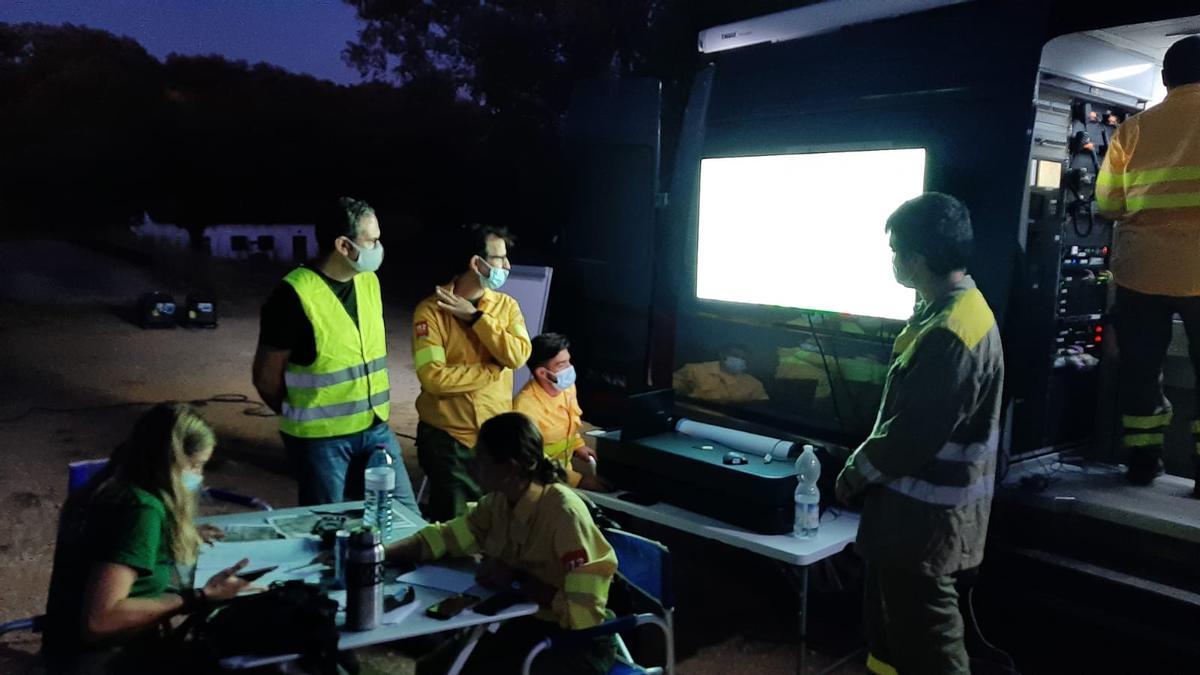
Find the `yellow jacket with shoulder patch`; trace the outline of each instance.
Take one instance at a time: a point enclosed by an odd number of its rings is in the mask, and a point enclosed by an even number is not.
[[[605,621],[608,590],[617,568],[616,554],[593,521],[582,499],[567,486],[560,484],[542,485],[533,482],[514,506],[501,494],[487,494],[463,515],[448,522],[430,525],[420,531],[424,560],[435,560],[445,556],[464,557],[481,553],[497,559],[512,569],[522,571],[557,589],[551,606],[542,608],[536,616],[566,629],[584,629],[596,626]]]
[[[995,479],[1003,378],[1003,356],[998,328],[985,299],[968,275],[937,303],[920,306],[896,341],[877,420],[870,436],[851,456],[838,479],[839,494],[865,497],[856,545],[861,555],[871,562],[928,576],[941,576],[980,565],[982,560]]]
[[[515,299],[500,292],[485,290],[475,307],[484,314],[473,323],[462,321],[438,306],[436,293],[419,303],[414,313],[413,354],[414,366],[422,388],[415,404],[421,421],[446,432],[466,446],[473,447],[481,424],[495,415],[512,410],[513,370],[524,365],[531,352],[531,343],[519,305]],[[453,282],[442,289],[453,292]]]

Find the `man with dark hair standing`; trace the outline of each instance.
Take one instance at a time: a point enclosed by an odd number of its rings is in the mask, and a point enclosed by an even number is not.
[[[417,432],[418,460],[428,479],[429,501],[425,516],[432,521],[448,521],[465,513],[468,503],[480,499],[480,489],[467,470],[480,426],[491,417],[512,410],[514,370],[524,365],[531,352],[531,341],[517,300],[499,291],[507,279],[511,266],[507,254],[514,240],[505,228],[476,226],[469,231],[470,240],[463,248],[466,269],[419,304],[414,313],[413,362],[422,390],[416,402],[419,419]]]
[[[1099,211],[1116,220],[1111,268],[1116,284],[1116,303],[1113,313],[1119,357],[1118,375],[1123,447],[1129,453],[1127,478],[1132,484],[1147,485],[1163,472],[1162,456],[1165,431],[1172,421],[1173,408],[1162,392],[1162,369],[1172,334],[1173,315],[1180,314],[1187,332],[1193,369],[1200,381],[1200,36],[1191,36],[1175,42],[1165,54],[1162,78],[1168,92],[1164,102],[1126,120],[1113,135],[1095,187]],[[1200,454],[1200,399],[1190,425],[1196,450]],[[1200,483],[1192,494],[1200,498]]]
[[[398,441],[386,422],[391,412],[382,301],[376,272],[383,260],[379,220],[366,202],[344,197],[326,204],[316,223],[321,258],[290,271],[262,307],[259,342],[253,365],[253,383],[261,397],[279,416],[282,442],[298,468],[300,505],[314,505],[363,498],[363,472],[375,447],[383,447],[391,458],[396,477],[395,497],[411,509],[417,507]]]
[[[974,236],[966,207],[955,198],[939,193],[928,193],[902,204],[888,219],[896,281],[917,291],[919,298],[915,312],[895,343],[877,421],[869,438],[851,455],[837,481],[837,496],[843,503],[863,505],[856,546],[866,563],[864,618],[869,646],[868,668],[871,672],[931,675],[970,673],[953,574],[979,566],[982,560],[995,478],[1004,361],[999,332],[988,304],[966,271]]]
[[[514,410],[522,413],[534,421],[542,435],[546,457],[564,470],[569,486],[589,490],[603,490],[608,489],[596,476],[595,452],[586,445],[582,435],[582,413],[575,384],[576,374],[569,349],[570,344],[566,336],[558,333],[544,333],[532,339],[532,350],[527,365],[532,376],[514,399]]]

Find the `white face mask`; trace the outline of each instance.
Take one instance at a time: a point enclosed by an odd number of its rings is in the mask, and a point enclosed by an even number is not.
[[[559,391],[565,391],[575,384],[577,378],[577,374],[573,365],[570,365],[552,374],[551,381]]]
[[[899,284],[907,288],[913,288],[914,285],[908,273],[904,270],[903,265],[900,261],[898,256],[895,256],[893,260],[893,271],[894,277]]]
[[[509,275],[509,270],[502,267],[488,265],[489,271],[488,275],[479,274],[480,281],[483,286],[491,290],[499,290],[505,283]]]
[[[378,240],[373,247],[368,249],[359,246],[351,240],[347,239],[350,244],[359,254],[357,260],[347,259],[356,272],[374,272],[378,270],[382,263],[384,252],[382,243]]]
[[[742,373],[746,370],[747,364],[746,360],[742,358],[733,356],[726,356],[722,362],[722,369],[731,374],[738,374]]]
[[[202,474],[190,471],[184,471],[181,475],[181,482],[186,490],[190,493],[196,493],[201,487],[203,483],[203,476]]]

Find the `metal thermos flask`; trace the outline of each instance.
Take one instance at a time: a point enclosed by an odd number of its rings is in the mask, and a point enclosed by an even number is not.
[[[379,532],[373,529],[358,529],[351,534],[349,550],[345,564],[347,601],[346,614],[346,627],[350,630],[363,631],[375,629],[380,623],[383,607],[384,576],[383,572],[384,550]]]

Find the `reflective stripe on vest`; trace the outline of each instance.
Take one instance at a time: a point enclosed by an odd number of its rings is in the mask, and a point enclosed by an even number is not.
[[[950,473],[968,476],[974,473],[979,473],[968,485],[946,485],[935,483],[927,479],[914,476],[890,478],[878,471],[870,462],[865,453],[858,453],[855,462],[860,472],[872,483],[879,483],[892,491],[925,503],[941,506],[964,506],[985,498],[990,498],[994,491],[995,471],[986,471],[998,448],[998,432],[994,432],[988,440],[969,444],[951,442],[944,445],[935,456],[936,460],[954,463],[947,466],[963,466],[964,471],[956,470]],[[933,472],[934,468],[946,468],[946,466],[928,468],[926,473]],[[946,475],[947,471],[941,471],[940,475]]]
[[[948,442],[935,457],[940,460],[955,462],[978,463],[984,460],[988,454],[996,451],[999,443],[999,433],[997,429],[990,438],[986,441],[967,444]]]
[[[303,408],[295,408],[285,402],[283,406],[283,417],[298,423],[335,418],[369,411],[374,407],[389,403],[389,392],[385,391],[373,394],[370,399],[323,406]]]
[[[378,281],[374,274],[360,273],[353,279],[358,315],[358,325],[350,316],[324,279],[315,271],[302,267],[294,270],[283,279],[294,288],[313,330],[317,358],[307,367],[288,363],[284,377],[287,389],[280,419],[280,430],[289,435],[302,438],[324,438],[360,432],[370,427],[377,418],[384,421],[388,420],[390,396],[381,298]]]
[[[285,382],[289,388],[315,388],[329,386],[357,379],[387,368],[387,359],[385,355],[364,365],[360,364],[338,371],[322,374],[295,372],[285,372]]]
[[[950,507],[967,505],[992,496],[994,488],[995,474],[989,473],[983,475],[971,485],[960,487],[937,485],[918,478],[908,476],[893,480],[885,484],[888,489],[924,503]]]
[[[567,459],[564,456],[572,448],[575,438],[569,437],[553,443],[548,443],[544,445],[544,455],[548,458],[558,460]]]
[[[1103,170],[1098,176],[1096,183],[1096,194],[1098,205],[1102,210],[1111,211],[1123,210],[1127,213],[1156,209],[1174,209],[1200,207],[1200,167],[1195,165],[1129,170],[1119,174]]]

